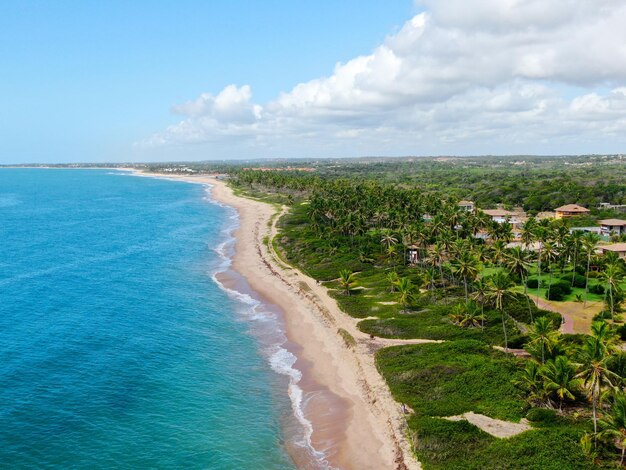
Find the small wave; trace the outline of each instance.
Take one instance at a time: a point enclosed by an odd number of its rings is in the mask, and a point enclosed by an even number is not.
[[[10,193],[6,193],[4,194],[0,194],[0,208],[6,208],[16,206],[20,204],[21,202],[18,196],[18,195]]]
[[[303,435],[301,440],[293,442],[308,451],[323,469],[331,469],[326,460],[326,455],[313,447],[311,439],[313,431],[313,425],[306,417],[304,413],[305,402],[304,397],[304,392],[298,384],[302,377],[301,371],[294,367],[297,357],[284,347],[287,339],[279,324],[272,327],[275,333],[276,343],[263,347],[262,352],[267,358],[271,368],[275,372],[289,378],[288,393],[294,415],[303,428]],[[216,277],[216,272],[212,277],[218,286],[234,299],[246,306],[238,312],[248,321],[261,322],[278,322],[277,316],[265,308],[263,304],[249,295],[224,286]]]
[[[294,444],[304,448],[315,460],[321,469],[328,470],[333,469],[326,460],[326,454],[313,448],[312,441],[313,425],[306,417],[304,411],[305,406],[304,391],[298,384],[302,378],[302,372],[293,366],[298,358],[284,347],[287,338],[276,314],[267,309],[262,302],[245,293],[227,287],[217,278],[218,274],[224,273],[230,266],[235,240],[232,234],[238,225],[238,214],[232,207],[220,204],[211,198],[210,186],[207,190],[207,199],[211,202],[230,209],[232,212],[229,218],[233,223],[228,225],[222,232],[224,240],[213,249],[222,261],[220,267],[211,274],[211,279],[225,292],[244,307],[237,311],[246,321],[263,323],[272,322],[272,342],[264,346],[261,351],[267,359],[272,370],[278,374],[289,377],[288,394],[294,416],[302,427],[303,434],[300,440],[296,440]]]
[[[132,245],[118,251],[99,255],[85,256],[73,261],[56,265],[48,268],[40,269],[16,275],[6,278],[0,280],[0,286],[5,286],[15,282],[47,276],[56,272],[77,268],[84,265],[107,262],[133,255],[139,253],[152,250],[157,246],[162,245],[156,241],[150,244]]]

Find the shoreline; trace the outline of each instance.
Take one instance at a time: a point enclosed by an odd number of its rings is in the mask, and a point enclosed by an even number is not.
[[[244,278],[252,290],[282,311],[288,343],[287,349],[298,358],[294,366],[303,376],[298,383],[304,394],[304,417],[312,424],[311,443],[314,451],[324,453],[324,460],[332,467],[344,469],[419,469],[419,465],[404,434],[406,423],[399,404],[394,401],[385,382],[376,369],[373,352],[383,346],[405,343],[396,341],[373,340],[356,328],[357,320],[342,312],[326,290],[315,281],[294,268],[284,266],[265,242],[276,234],[277,209],[272,205],[235,195],[225,182],[210,176],[198,176],[155,174],[133,171],[137,175],[163,178],[211,185],[211,198],[217,202],[235,208],[239,217],[239,225],[232,234],[235,240],[235,248],[230,269]],[[346,330],[356,339],[356,345],[349,349],[338,332],[339,328]],[[313,463],[289,450],[298,468],[311,468]]]

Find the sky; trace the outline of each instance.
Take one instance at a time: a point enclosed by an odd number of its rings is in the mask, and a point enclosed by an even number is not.
[[[626,152],[626,0],[347,0],[299,2],[285,0],[139,1],[33,1],[0,3],[0,163],[51,162],[211,160],[286,157],[308,158],[389,155],[578,154]]]

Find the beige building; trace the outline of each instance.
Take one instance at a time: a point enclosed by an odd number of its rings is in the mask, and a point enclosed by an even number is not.
[[[474,202],[472,201],[461,200],[458,204],[459,209],[465,211],[469,212],[473,212],[475,208]]]
[[[555,214],[555,218],[559,219],[563,218],[576,216],[588,214],[590,210],[582,206],[575,204],[569,204],[557,208],[554,210]]]
[[[613,235],[621,235],[626,234],[626,220],[618,219],[605,219],[598,222],[601,228],[601,233],[606,236]]]
[[[601,253],[613,252],[617,253],[620,258],[625,259],[626,259],[626,243],[617,243],[615,244],[607,245],[599,247],[599,249],[603,252]]]

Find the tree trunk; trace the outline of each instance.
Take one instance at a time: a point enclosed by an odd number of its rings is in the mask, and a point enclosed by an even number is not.
[[[528,295],[528,293],[527,278],[526,280],[522,274],[522,281],[524,285],[524,292],[526,297],[531,323],[535,323],[534,322],[531,305],[530,303],[530,299]]]
[[[484,333],[484,301],[481,301],[481,328],[483,331]]]
[[[464,283],[465,293],[466,303],[467,305],[469,301],[468,294],[468,289],[467,276],[464,276]]]
[[[588,257],[587,267],[586,274],[586,280],[584,298],[584,303],[583,308],[586,308],[588,292],[589,271],[590,267],[590,258],[591,256],[589,252]]]
[[[594,434],[597,435],[597,420],[596,409],[596,405],[595,386],[592,392],[592,404],[593,418],[594,430]]]
[[[547,293],[547,299],[550,300],[550,293],[552,278],[552,270],[549,266],[550,271],[549,278],[549,283]]]
[[[503,329],[505,344],[505,352],[508,352],[508,342],[507,333],[504,315],[504,312],[501,308],[501,314]]]
[[[577,259],[577,247],[575,247],[574,259],[573,268],[572,278],[571,287],[575,286],[574,285],[574,281],[576,273]]]
[[[538,270],[537,268],[538,276],[538,282],[537,299],[537,303],[539,300],[539,291],[541,287],[541,265],[542,249],[542,245],[540,240],[539,252],[538,263]]]

